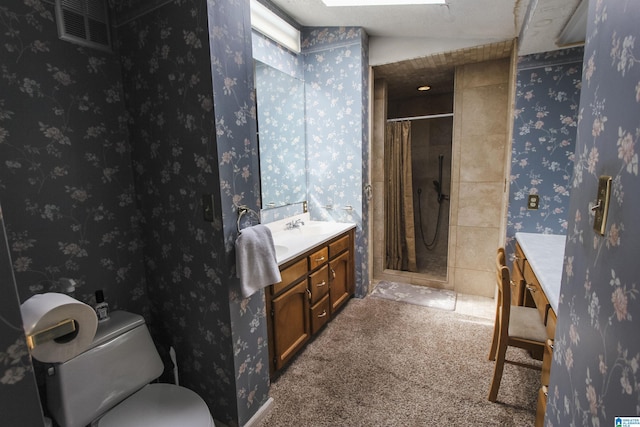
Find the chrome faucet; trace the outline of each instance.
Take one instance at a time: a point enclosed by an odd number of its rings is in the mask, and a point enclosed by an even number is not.
[[[305,223],[300,219],[298,219],[294,221],[291,221],[285,224],[285,229],[288,230],[299,229]]]

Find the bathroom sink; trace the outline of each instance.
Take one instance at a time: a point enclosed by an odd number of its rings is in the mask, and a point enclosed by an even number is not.
[[[348,230],[354,226],[354,224],[323,221],[311,221],[308,216],[295,219],[287,219],[272,223],[271,228],[272,235],[276,253],[276,259],[280,265],[290,260],[303,253],[311,248],[328,240],[335,236]],[[294,228],[289,226],[295,224]]]
[[[302,234],[309,235],[323,235],[328,234],[334,232],[336,227],[333,223],[327,222],[311,222],[301,227]]]

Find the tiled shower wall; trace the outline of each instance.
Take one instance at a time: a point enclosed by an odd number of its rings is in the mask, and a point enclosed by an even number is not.
[[[455,81],[454,139],[450,231],[449,273],[454,289],[458,292],[489,297],[493,297],[495,285],[494,260],[496,248],[503,243],[506,191],[505,179],[506,175],[509,134],[510,94],[509,88],[511,64],[509,58],[457,67]]]

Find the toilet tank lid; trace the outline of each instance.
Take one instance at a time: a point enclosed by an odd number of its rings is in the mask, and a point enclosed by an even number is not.
[[[135,328],[145,324],[144,318],[140,315],[124,311],[119,310],[110,312],[109,319],[100,321],[94,338],[90,348],[98,346],[114,338]]]

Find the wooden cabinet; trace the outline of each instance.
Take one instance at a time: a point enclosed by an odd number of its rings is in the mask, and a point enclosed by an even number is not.
[[[309,302],[306,283],[302,281],[271,300],[271,318],[274,330],[278,332],[273,334],[273,339],[271,349],[273,353],[272,361],[274,369],[279,369],[287,363],[302,347],[311,338],[311,328],[308,315],[309,307]]]
[[[538,398],[535,425],[537,427],[543,427],[546,409],[551,365],[553,354],[553,341],[555,336],[556,318],[555,312],[551,306],[545,293],[539,281],[526,258],[519,244],[516,243],[516,257],[514,260],[514,281],[517,275],[522,282],[523,290],[523,297],[519,304],[536,307],[541,319],[546,327],[548,339],[545,344],[544,352],[541,356],[543,362],[541,373],[541,387],[539,391]],[[538,355],[531,356],[538,358]]]
[[[304,252],[292,260],[280,266],[282,281],[267,288],[266,301],[270,364],[270,371],[272,375],[286,365],[323,326],[325,326],[354,293],[355,287],[354,252],[354,230],[352,229]]]
[[[330,261],[330,292],[331,312],[334,313],[346,302],[353,293],[351,276],[353,269],[351,266],[351,252],[344,252],[337,256]]]

